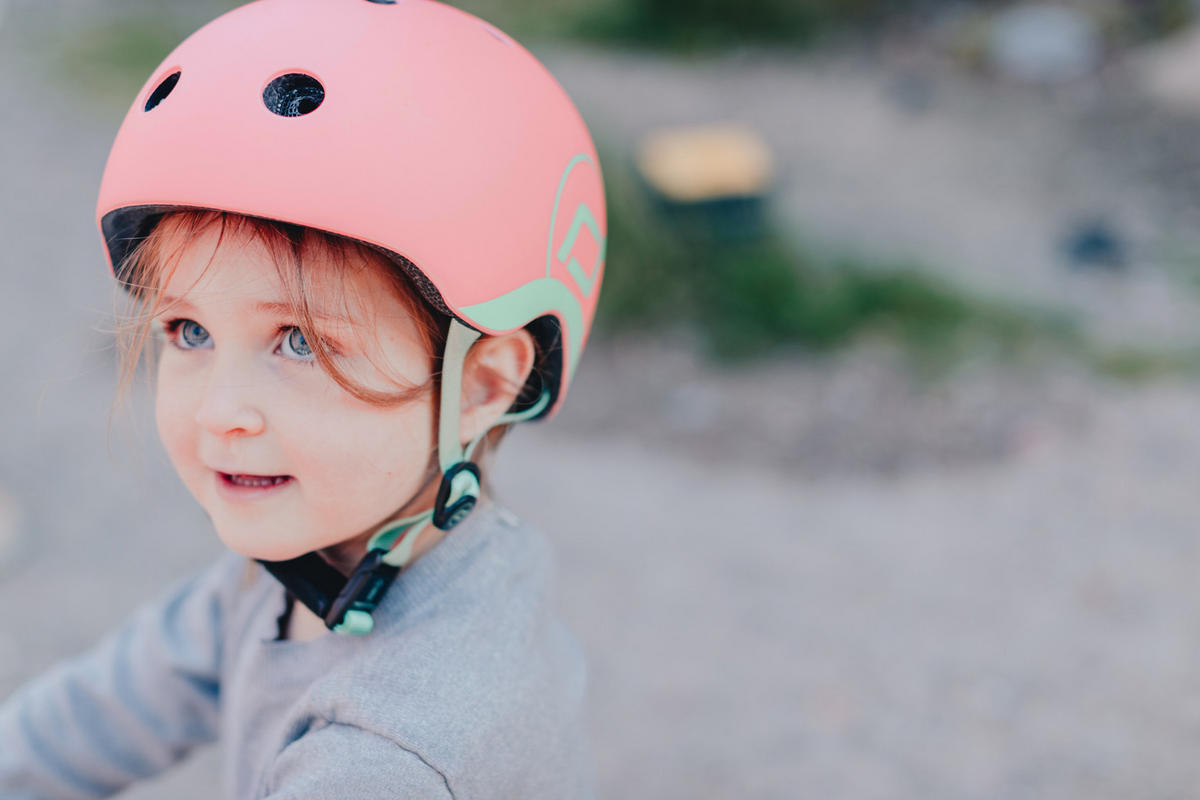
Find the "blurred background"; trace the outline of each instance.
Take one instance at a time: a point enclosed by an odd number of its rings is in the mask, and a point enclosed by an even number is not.
[[[481,0],[456,4],[510,32],[544,61],[579,106],[597,142],[608,188],[609,246],[599,322],[568,404],[554,423],[521,429],[505,442],[496,479],[502,501],[551,535],[561,563],[560,605],[591,659],[592,731],[603,797],[1193,798],[1200,783],[1200,423],[1200,228],[1200,7],[1190,0],[1083,0],[1045,4],[916,0]],[[190,31],[236,4],[217,0],[0,0],[0,410],[0,698],[59,659],[78,653],[175,580],[212,559],[221,547],[159,450],[144,387],[107,428],[115,381],[112,293],[92,215],[105,156],[127,106],[152,69]],[[211,749],[126,797],[212,797],[217,753]]]

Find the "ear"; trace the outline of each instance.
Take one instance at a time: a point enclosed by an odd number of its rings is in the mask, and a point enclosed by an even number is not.
[[[532,336],[527,330],[523,329],[504,335],[482,337],[468,351],[463,370],[460,425],[460,436],[465,444],[489,428],[509,409],[520,393],[532,369],[536,352]]]

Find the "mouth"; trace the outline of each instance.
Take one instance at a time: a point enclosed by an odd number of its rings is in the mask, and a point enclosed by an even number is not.
[[[222,479],[234,486],[245,487],[261,487],[276,486],[293,479],[290,476],[284,475],[266,476],[243,474],[220,473]]]
[[[233,497],[250,497],[271,494],[280,490],[294,482],[294,477],[289,475],[266,475],[227,473],[216,471],[217,483],[223,494]]]

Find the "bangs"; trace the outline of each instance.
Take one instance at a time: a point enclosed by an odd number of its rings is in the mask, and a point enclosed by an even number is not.
[[[123,327],[121,389],[127,388],[148,345],[153,319],[163,312],[163,290],[171,281],[188,246],[216,226],[218,234],[214,250],[197,281],[207,272],[217,251],[224,247],[256,242],[262,245],[276,268],[288,310],[304,334],[318,364],[342,388],[355,397],[373,405],[388,406],[401,404],[431,393],[437,382],[415,385],[390,375],[396,391],[376,389],[353,379],[339,363],[338,356],[318,332],[314,309],[331,309],[349,319],[360,317],[364,301],[361,278],[364,272],[380,278],[394,300],[414,322],[433,376],[440,372],[440,360],[450,320],[424,301],[406,272],[380,252],[364,243],[307,227],[215,210],[180,210],[165,214],[116,271],[123,276],[131,312],[122,316],[130,322]],[[381,374],[389,374],[389,366],[372,357],[371,362]],[[355,325],[357,335],[364,336],[375,326]]]

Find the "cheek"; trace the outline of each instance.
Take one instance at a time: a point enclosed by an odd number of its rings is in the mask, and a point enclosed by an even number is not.
[[[160,367],[156,384],[155,412],[156,424],[161,441],[173,464],[182,472],[186,453],[192,450],[190,446],[194,432],[195,404],[199,395],[188,388],[186,380],[164,362]]]
[[[432,417],[426,403],[415,402],[398,408],[382,409],[344,408],[330,411],[319,425],[308,425],[308,431],[320,430],[319,435],[294,439],[299,447],[292,455],[301,476],[308,475],[309,498],[331,515],[350,514],[363,524],[369,525],[396,509],[421,487],[433,447],[431,433]]]

